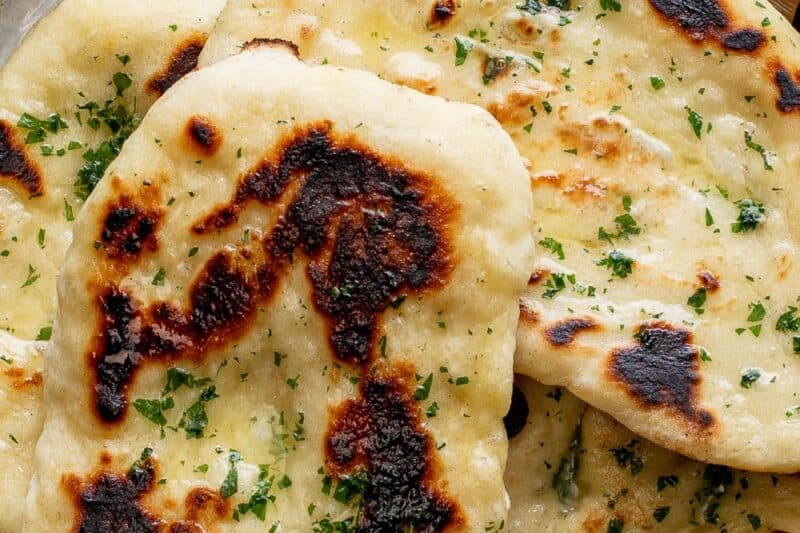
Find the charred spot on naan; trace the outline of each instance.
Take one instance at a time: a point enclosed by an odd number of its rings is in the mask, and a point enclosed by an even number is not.
[[[198,58],[206,42],[206,36],[198,33],[188,38],[182,42],[172,54],[167,65],[151,77],[147,83],[147,91],[152,95],[158,97],[162,95],[179,80],[197,67]]]
[[[455,0],[436,0],[436,1],[432,8],[429,16],[428,25],[431,28],[440,28],[445,26],[455,15],[457,6]]]
[[[507,435],[509,439],[516,437],[525,427],[527,423],[530,410],[527,398],[521,388],[514,384],[513,389],[511,403],[509,411],[503,420]]]
[[[637,345],[615,349],[610,356],[608,372],[612,380],[620,384],[636,402],[647,408],[661,408],[673,412],[700,431],[710,431],[715,423],[713,415],[699,406],[698,391],[702,378],[699,372],[699,351],[692,343],[692,333],[665,322],[653,322],[642,326],[635,336]]]
[[[253,248],[240,249],[236,257],[221,251],[207,262],[192,285],[188,309],[180,309],[167,302],[156,302],[144,310],[131,295],[110,284],[100,288],[97,300],[100,318],[99,332],[87,358],[97,380],[93,389],[98,416],[107,423],[120,422],[127,410],[126,391],[138,367],[149,362],[202,357],[209,349],[221,347],[244,335],[258,305],[270,298],[279,279],[291,265],[294,253],[304,253],[310,260],[307,271],[312,284],[315,307],[326,319],[333,356],[344,362],[362,364],[378,356],[380,315],[400,293],[421,292],[443,286],[452,268],[449,231],[456,204],[435,186],[433,179],[407,171],[395,162],[378,156],[351,141],[338,145],[332,141],[327,130],[309,129],[285,144],[275,163],[265,162],[244,177],[233,200],[194,226],[195,233],[204,234],[236,222],[239,212],[252,200],[269,205],[302,178],[284,214],[263,240],[253,239]]]
[[[709,293],[713,293],[719,289],[721,285],[719,278],[710,269],[706,268],[701,268],[697,273],[697,277],[699,281],[702,288],[706,289]]]
[[[310,258],[308,273],[314,289],[314,302],[317,310],[329,319],[329,338],[334,354],[343,361],[360,363],[375,356],[379,315],[402,290],[421,291],[442,286],[453,268],[448,233],[457,209],[454,202],[427,176],[407,170],[402,164],[375,153],[351,139],[334,141],[328,124],[298,131],[281,144],[276,156],[266,159],[243,177],[233,200],[194,225],[193,231],[200,235],[232,225],[250,201],[271,205],[291,187],[295,189],[284,214],[265,241],[265,255],[286,264],[298,250]]]
[[[536,324],[539,322],[540,318],[538,311],[536,311],[532,305],[524,300],[520,300],[520,318],[521,326],[524,325],[531,326]]]
[[[717,41],[724,49],[740,52],[756,52],[766,41],[766,37],[762,30],[750,28],[736,28],[732,22],[729,10],[720,0],[649,0],[653,8],[671,24],[675,25],[688,35],[694,42]]]
[[[242,49],[245,50],[261,47],[280,49],[284,49],[300,60],[300,55],[299,48],[293,41],[277,38],[254,38],[244,44]]]
[[[199,487],[192,490],[187,496],[185,501],[186,517],[188,521],[206,524],[212,523],[219,520],[228,515],[231,506],[230,500],[222,498],[220,492],[206,487]]]
[[[143,205],[137,201],[129,194],[122,194],[117,200],[107,206],[99,239],[106,253],[113,259],[132,259],[138,257],[143,248],[154,252],[157,248],[158,244],[155,232],[163,214],[161,210]]]
[[[792,74],[787,69],[782,66],[778,66],[775,71],[774,77],[779,93],[777,101],[777,106],[780,111],[787,113],[800,110],[800,85]]]
[[[144,533],[155,533],[160,530],[161,520],[146,509],[142,502],[143,497],[153,489],[156,475],[156,465],[151,457],[131,468],[126,474],[110,472],[102,470],[86,480],[82,480],[75,476],[69,475],[62,478],[62,484],[70,495],[76,510],[73,531],[83,533],[101,533],[111,531],[134,531]]]
[[[111,531],[130,531],[140,533],[155,533],[166,531],[173,533],[204,533],[207,526],[218,522],[228,515],[231,505],[216,491],[207,487],[196,487],[189,492],[185,502],[185,519],[169,523],[147,508],[143,502],[156,486],[157,463],[151,456],[138,460],[124,474],[111,469],[112,458],[104,453],[98,471],[84,480],[72,475],[62,476],[62,485],[70,495],[76,510],[73,531],[83,533],[103,533]]]
[[[95,408],[100,419],[108,423],[117,423],[125,416],[127,409],[126,391],[139,367],[152,361],[166,362],[177,358],[202,359],[208,350],[221,347],[241,337],[252,320],[257,304],[269,298],[274,289],[274,278],[264,269],[256,268],[254,272],[249,272],[226,252],[219,252],[208,261],[194,282],[190,292],[188,309],[182,309],[169,302],[156,302],[145,308],[131,294],[113,286],[103,289],[97,299],[100,317],[100,325],[95,344],[89,351],[88,363],[96,382],[93,388]]]
[[[222,144],[223,137],[220,130],[210,119],[200,116],[193,116],[188,121],[185,128],[185,133],[188,143],[192,150],[203,156],[212,156],[217,153]]]
[[[722,43],[725,48],[736,51],[753,51],[759,48],[766,40],[764,33],[758,30],[746,28],[725,35],[722,39]]]
[[[360,475],[366,477],[366,487],[362,496],[363,509],[357,527],[359,531],[401,531],[409,528],[422,531],[442,531],[446,529],[458,529],[464,525],[458,505],[440,488],[435,443],[422,424],[418,406],[413,398],[413,370],[403,365],[388,369],[374,369],[364,373],[357,398],[348,400],[333,409],[328,430],[325,439],[326,471],[336,479],[346,476]]]
[[[565,347],[571,345],[574,341],[578,333],[597,329],[601,326],[590,318],[586,317],[580,318],[569,318],[547,326],[543,330],[543,334],[547,342],[554,347]]]
[[[529,287],[539,285],[550,273],[550,271],[543,269],[538,269],[533,272],[529,278],[528,285]]]
[[[44,193],[42,177],[39,170],[33,162],[29,159],[21,145],[14,138],[12,126],[0,119],[0,178],[4,178],[21,187],[31,196],[38,196]]]

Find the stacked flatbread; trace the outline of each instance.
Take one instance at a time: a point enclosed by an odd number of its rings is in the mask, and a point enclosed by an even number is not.
[[[85,197],[155,99],[184,74],[192,70],[213,23],[224,3],[220,0],[185,0],[170,2],[120,0],[101,2],[71,0],[63,2],[33,30],[0,73],[0,331],[0,462],[5,468],[0,484],[0,533],[19,531],[24,517],[24,501],[32,471],[33,451],[44,421],[42,405],[42,341],[50,338],[56,306],[55,280],[72,238],[72,227]]]
[[[709,0],[483,1],[326,2],[229,0],[198,62],[203,69],[175,86],[146,117],[80,213],[60,283],[58,315],[44,370],[46,423],[28,501],[26,529],[241,530],[305,531],[414,530],[790,530],[800,485],[790,473],[800,468],[797,440],[800,327],[794,187],[798,150],[792,135],[800,99],[795,32],[770,6]],[[41,146],[41,159],[66,133],[59,119],[13,109],[14,132]],[[53,317],[52,286],[36,297],[42,312],[10,316],[7,323],[29,339]],[[110,77],[111,100],[148,93],[147,73]],[[519,376],[506,426],[511,443],[503,495],[506,437],[498,426],[511,398],[510,360],[519,316],[514,367]],[[484,112],[406,91],[342,67],[364,70],[418,92],[485,107],[503,127],[514,144]],[[94,186],[106,166],[89,170],[79,158],[66,172],[46,169],[45,175],[75,175]],[[50,238],[28,224],[27,252]],[[25,169],[15,174],[18,199],[33,180]],[[29,219],[46,220],[58,211],[52,201]],[[48,256],[51,281],[64,256],[63,250]],[[73,182],[65,179],[58,190],[66,211]],[[540,245],[535,263],[529,259],[529,233]],[[40,271],[30,262],[22,291]],[[536,218],[529,222],[529,189],[533,191]]]

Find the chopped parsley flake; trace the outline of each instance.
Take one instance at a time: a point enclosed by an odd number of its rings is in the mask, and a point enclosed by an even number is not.
[[[656,90],[659,90],[665,87],[665,82],[659,77],[655,76],[651,76],[650,79],[651,86]]]
[[[469,53],[474,47],[474,43],[470,40],[466,39],[456,36],[454,39],[456,44],[455,59],[455,66],[460,66],[464,64]]]
[[[765,210],[762,204],[757,203],[750,199],[742,199],[734,203],[740,210],[737,221],[731,225],[732,233],[743,233],[755,230],[759,223],[763,221]]]
[[[703,124],[704,124],[702,116],[692,109],[687,106],[683,109],[688,113],[688,120],[697,138],[701,140],[702,134]]]
[[[770,152],[765,148],[761,145],[756,143],[752,140],[752,134],[746,130],[744,133],[746,146],[750,149],[760,154],[762,157],[764,168],[764,170],[770,171],[774,170],[770,162]]]
[[[740,386],[746,389],[750,389],[753,383],[757,382],[761,376],[759,370],[755,369],[748,369],[742,376],[740,382]]]
[[[639,442],[634,439],[625,445],[609,450],[614,456],[619,466],[624,468],[629,467],[631,475],[636,475],[642,471],[644,467],[644,463],[641,457],[637,454],[639,447]]]
[[[422,401],[428,398],[433,380],[433,375],[431,372],[427,377],[422,383],[417,385],[413,396],[414,400],[418,401]]]
[[[224,500],[234,495],[238,490],[238,471],[236,465],[237,462],[241,461],[241,453],[231,450],[229,457],[230,468],[220,487],[220,495]]]
[[[543,240],[539,241],[539,245],[546,249],[550,250],[554,254],[561,260],[565,260],[565,256],[562,244],[554,239],[550,237],[545,237]]]
[[[118,101],[122,94],[130,85],[132,81],[128,75],[123,73],[118,73],[113,76],[112,81],[117,90],[116,99],[105,101],[102,108],[93,101],[78,106],[79,112],[75,115],[81,120],[81,111],[85,111],[89,114],[86,123],[91,129],[99,130],[103,125],[110,134],[109,138],[94,148],[90,148],[82,155],[86,163],[77,171],[77,179],[74,184],[74,192],[81,200],[86,200],[103,175],[107,168],[120,152],[123,144],[139,124],[139,119],[129,112],[123,103]]]
[[[28,273],[26,279],[21,287],[22,288],[32,285],[41,277],[36,268],[29,264],[28,267]]]
[[[40,329],[36,337],[36,341],[46,341],[50,340],[52,333],[52,326],[47,326]]]
[[[163,286],[165,282],[166,276],[166,272],[164,268],[160,268],[153,278],[151,283],[155,286]]]
[[[619,277],[621,279],[627,278],[632,272],[634,263],[635,263],[634,259],[627,256],[622,252],[618,250],[613,250],[603,259],[595,263],[599,266],[604,266],[611,270],[613,276]]]
[[[574,500],[578,494],[578,489],[576,477],[579,466],[578,456],[581,438],[581,427],[579,423],[575,429],[572,439],[569,446],[569,451],[566,456],[562,458],[558,469],[554,475],[551,485],[561,503],[566,504]]]
[[[695,293],[688,298],[687,304],[694,308],[696,314],[701,315],[705,312],[703,308],[707,298],[707,289],[703,288],[699,288]]]
[[[63,129],[68,129],[68,125],[59,114],[54,113],[43,119],[39,119],[27,113],[23,113],[18,122],[17,127],[29,130],[26,136],[25,144],[32,144],[44,141],[48,133],[54,134]]]
[[[201,439],[204,435],[204,431],[208,423],[208,417],[205,409],[205,405],[212,400],[219,397],[216,393],[216,388],[213,384],[211,387],[204,389],[197,401],[184,412],[177,426],[184,429],[188,439]]]
[[[600,7],[605,11],[610,11],[621,12],[621,3],[616,0],[599,0]]]

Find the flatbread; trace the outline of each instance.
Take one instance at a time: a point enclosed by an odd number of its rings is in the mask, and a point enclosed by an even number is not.
[[[563,388],[544,386],[522,376],[517,376],[515,396],[526,398],[527,418],[523,413],[523,402],[518,398],[516,411],[520,421],[509,426],[516,432],[510,439],[509,466],[506,473],[506,483],[512,503],[506,530],[511,533],[576,531],[604,533],[616,527],[616,531],[679,531],[708,532],[796,531],[796,503],[800,497],[800,479],[793,475],[775,475],[752,473],[692,461],[655,445],[632,433],[606,414],[585,404]]]
[[[66,0],[36,26],[0,73],[0,462],[5,468],[0,484],[0,532],[7,533],[21,530],[35,447],[44,419],[42,400],[42,354],[44,343],[20,339],[49,340],[55,311],[55,277],[72,237],[72,224],[83,203],[73,188],[80,169],[89,162],[81,156],[114,138],[119,144],[159,94],[152,81],[175,76],[194,67],[201,47],[223,3],[219,0],[207,1],[152,2]],[[106,110],[113,110],[113,116],[96,124],[89,120]],[[127,122],[115,136],[111,131],[110,122]],[[94,102],[98,109],[89,109],[88,102]],[[30,117],[20,121],[26,112]]]
[[[525,1],[324,2],[311,0],[275,2],[230,0],[200,59],[201,66],[233,52],[252,37],[285,39],[296,44],[303,60],[369,69],[388,80],[451,99],[479,104],[491,112],[512,136],[521,154],[529,159],[541,261],[533,270],[516,360],[517,371],[550,384],[563,386],[654,442],[698,459],[758,470],[789,472],[800,470],[800,456],[795,445],[800,433],[796,411],[800,342],[796,310],[798,294],[796,199],[798,100],[796,34],[785,19],[766,3],[713,0],[601,0],[582,3]]]
[[[201,48],[224,2],[220,0],[183,0],[164,2],[153,0],[115,0],[99,2],[87,0],[65,0],[35,27],[0,72],[0,273],[0,327],[24,339],[35,339],[42,328],[48,328],[55,314],[55,277],[71,240],[72,222],[90,189],[90,182],[101,177],[104,167],[156,98],[181,76],[195,67]],[[76,187],[79,176],[83,183]]]
[[[509,506],[503,483],[507,444],[502,419],[509,407],[519,298],[532,260],[531,203],[526,172],[508,137],[488,113],[475,106],[451,103],[386,83],[369,73],[301,64],[284,43],[255,42],[243,53],[186,77],[154,105],[77,218],[74,240],[59,281],[59,312],[45,366],[46,424],[38,446],[25,530],[124,530],[303,531],[497,530]]]
[[[0,330],[0,462],[3,466],[3,477],[0,486],[3,496],[0,500],[0,532],[18,531],[24,516],[24,503],[33,467],[32,461],[33,451],[44,421],[44,413],[41,408],[42,390],[42,361],[45,342],[21,341]]]

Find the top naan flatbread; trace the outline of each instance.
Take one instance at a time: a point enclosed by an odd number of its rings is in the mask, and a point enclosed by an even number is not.
[[[295,42],[304,60],[369,69],[386,79],[429,93],[481,105],[499,119],[529,162],[541,256],[523,304],[524,318],[516,361],[517,371],[550,384],[561,384],[654,442],[701,460],[758,470],[790,472],[800,469],[798,399],[800,337],[798,249],[798,129],[800,123],[797,35],[784,18],[766,3],[713,0],[594,0],[579,4],[566,1],[482,1],[326,2],[309,0],[276,2],[231,0],[199,61],[204,65],[233,52],[252,37],[279,38]]]
[[[154,0],[111,0],[107,1],[65,0],[36,26],[0,72],[0,327],[24,339],[34,339],[42,328],[48,328],[55,314],[55,278],[71,239],[73,221],[86,196],[154,100],[174,82],[195,67],[199,54],[224,0],[181,0],[165,2]]]
[[[519,297],[528,279],[524,269],[532,262],[531,199],[525,169],[509,138],[492,117],[478,107],[448,102],[381,81],[369,73],[302,64],[289,53],[268,48],[284,44],[260,42],[238,55],[186,77],[154,105],[81,212],[59,286],[59,313],[45,367],[45,400],[48,416],[36,453],[37,470],[29,496],[26,530],[135,531],[264,531],[267,527],[288,531],[486,531],[499,528],[509,507],[503,481],[507,444],[502,420],[510,401]]]

